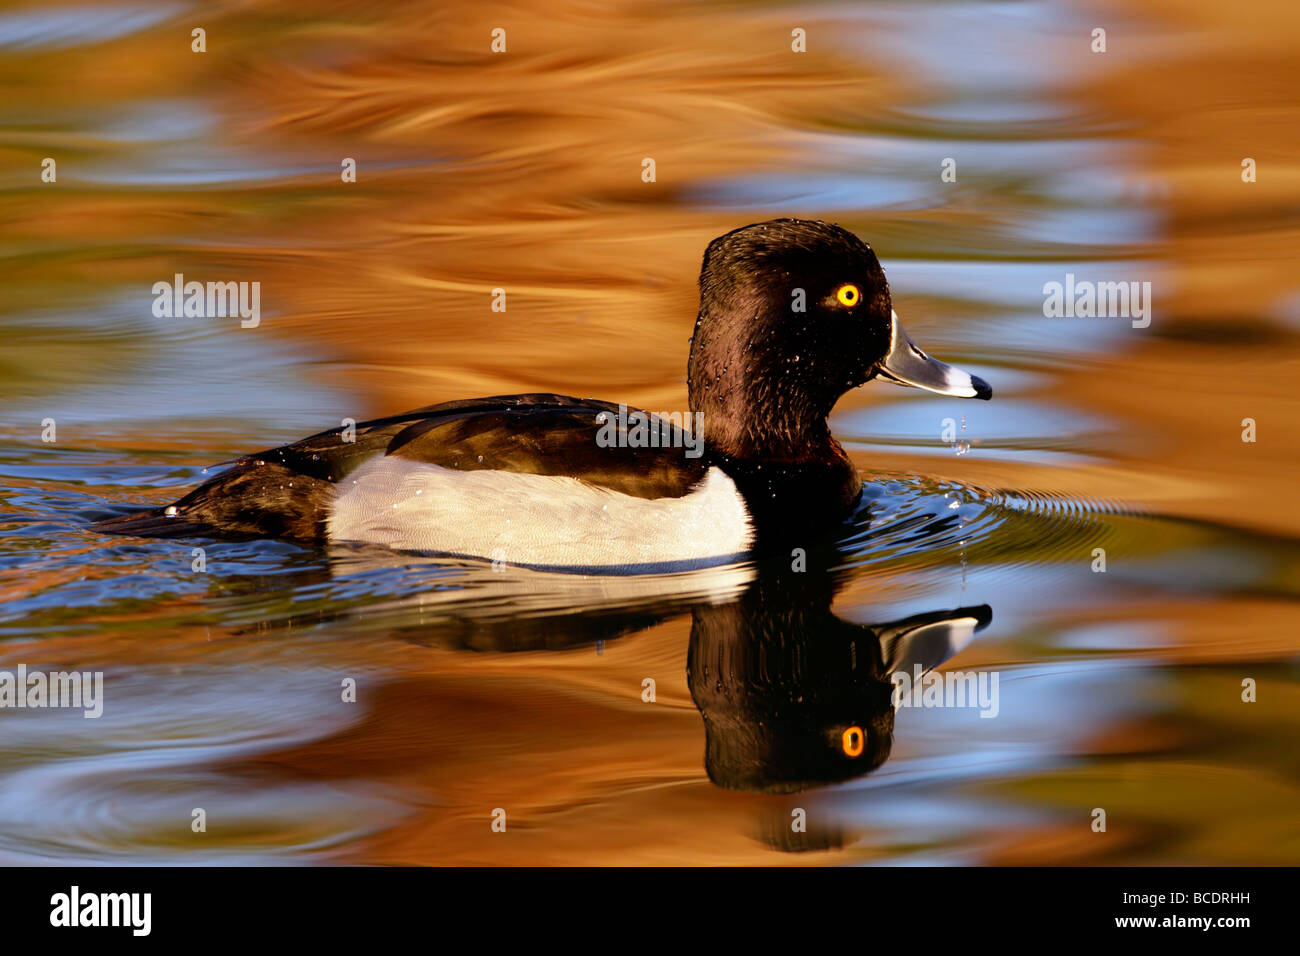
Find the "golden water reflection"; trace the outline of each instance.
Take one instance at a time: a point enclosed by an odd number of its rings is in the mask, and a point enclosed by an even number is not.
[[[1300,13],[1280,0],[1242,11],[1200,0],[1101,6],[1018,4],[647,5],[255,3],[205,6],[209,52],[189,52],[190,11],[127,27],[112,3],[83,40],[53,42],[67,23],[18,43],[12,5],[0,13],[2,239],[0,395],[8,407],[0,594],[7,608],[0,666],[103,667],[121,695],[96,738],[51,716],[0,714],[0,859],[309,859],[383,863],[788,863],[821,861],[1295,863],[1297,656],[1296,351],[1300,107],[1294,99]],[[680,409],[700,252],[713,235],[777,214],[834,218],[869,239],[884,263],[900,313],[929,349],[990,379],[998,399],[975,411],[874,385],[844,398],[833,423],[869,479],[899,483],[884,518],[866,518],[840,568],[792,595],[754,568],[727,569],[732,579],[639,582],[650,594],[454,566],[433,576],[278,549],[217,549],[211,584],[188,576],[189,549],[101,541],[79,530],[94,502],[164,501],[204,463],[335,423],[471,395],[547,390]],[[882,624],[988,605],[994,621],[943,666],[1002,673],[1003,716],[899,711],[885,760],[883,714],[790,722],[784,750],[771,715],[791,701],[791,672],[854,704],[882,688],[834,681],[844,648]],[[149,286],[174,275],[261,281],[265,319],[258,331],[150,323]],[[1154,282],[1152,326],[1041,318],[1041,283],[1087,272]],[[813,736],[833,744],[851,718],[876,747],[877,769],[795,795],[760,792],[765,762],[798,766],[800,783],[818,783]],[[973,448],[963,456],[932,440],[945,416],[963,418]],[[210,841],[197,849],[186,824],[196,797],[212,807]],[[32,424],[50,413],[68,438],[44,449]],[[487,37],[508,17],[509,55],[491,55]],[[1107,840],[1085,825],[1096,805],[1111,808]],[[701,682],[703,649],[732,676]],[[358,705],[341,710],[339,681],[358,679]],[[58,186],[38,181],[42,157],[58,156]],[[1109,52],[1091,54],[1087,36],[1108,23]],[[1088,571],[1096,543],[1109,548],[1107,576]],[[790,53],[791,27],[808,29],[809,53]],[[1245,677],[1265,688],[1254,705],[1239,702]],[[957,159],[957,183],[939,181],[940,160]],[[1241,182],[1242,157],[1258,160],[1258,182]],[[494,808],[508,808],[508,834],[490,830]],[[339,181],[344,157],[358,160],[358,182]],[[792,809],[808,811],[808,832],[789,830]]]

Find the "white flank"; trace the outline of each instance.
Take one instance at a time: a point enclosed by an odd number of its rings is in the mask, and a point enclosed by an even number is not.
[[[748,512],[734,483],[722,470],[713,467],[687,495],[678,498],[644,499],[597,487],[570,477],[532,475],[495,470],[462,471],[386,455],[368,462],[341,483],[328,520],[329,540],[378,544],[401,550],[466,555],[509,563],[562,568],[644,567],[648,570],[679,570],[716,564],[747,551],[754,538]]]

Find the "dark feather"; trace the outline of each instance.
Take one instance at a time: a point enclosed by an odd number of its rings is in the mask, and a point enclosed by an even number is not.
[[[159,508],[98,523],[91,528],[104,533],[160,537],[207,536],[271,536],[306,541],[323,540],[335,486],[368,459],[385,453],[459,470],[488,469],[540,475],[566,475],[644,499],[685,495],[707,470],[704,458],[685,458],[680,435],[674,434],[676,447],[641,448],[599,447],[597,414],[618,415],[618,405],[549,394],[525,394],[446,403],[356,424],[354,441],[344,441],[346,429],[341,426],[284,446],[245,456],[174,503],[174,516]]]

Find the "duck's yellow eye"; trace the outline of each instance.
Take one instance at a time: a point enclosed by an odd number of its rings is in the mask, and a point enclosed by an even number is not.
[[[851,757],[856,757],[862,754],[865,740],[863,731],[857,726],[851,726],[842,733],[842,747],[845,754]]]
[[[846,306],[853,306],[857,304],[860,298],[860,293],[857,287],[852,284],[845,284],[837,290],[836,297],[839,303]]]

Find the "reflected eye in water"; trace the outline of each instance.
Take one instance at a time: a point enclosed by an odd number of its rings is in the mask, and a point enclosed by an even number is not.
[[[881,766],[892,750],[895,711],[891,675],[897,670],[929,672],[962,649],[973,634],[989,624],[993,612],[985,605],[933,611],[874,625],[857,624],[837,617],[830,609],[837,586],[828,566],[794,574],[781,561],[760,567],[749,587],[732,602],[694,607],[687,670],[689,689],[705,726],[705,769],[713,783],[728,789],[770,793],[793,793],[862,776]]]
[[[863,753],[865,739],[861,728],[855,725],[845,730],[841,736],[841,742],[844,753],[850,757],[858,757]]]

